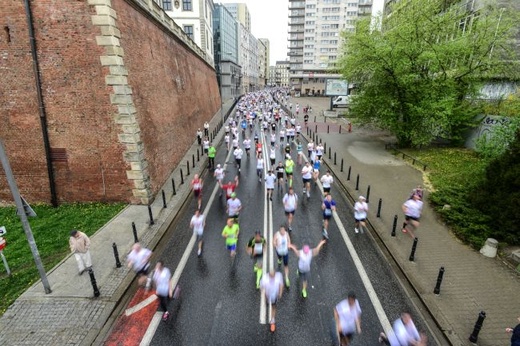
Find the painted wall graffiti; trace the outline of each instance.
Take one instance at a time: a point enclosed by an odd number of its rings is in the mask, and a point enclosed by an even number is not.
[[[478,117],[481,118],[479,126],[472,130],[468,135],[465,144],[467,148],[475,149],[476,141],[480,137],[484,136],[488,137],[493,135],[494,128],[508,124],[510,121],[508,118],[500,116],[486,115],[486,116],[482,115]]]

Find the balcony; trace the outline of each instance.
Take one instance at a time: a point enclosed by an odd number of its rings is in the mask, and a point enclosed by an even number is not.
[[[289,10],[300,9],[304,9],[305,7],[305,1],[293,1],[289,0]]]
[[[303,41],[304,37],[304,35],[302,34],[292,34],[288,37],[288,41]]]
[[[299,41],[293,41],[287,48],[292,51],[292,50],[299,49],[303,51],[304,46],[303,43],[299,44],[294,44]]]
[[[289,13],[289,18],[305,17],[305,11],[303,10],[294,10],[290,12]]]
[[[305,23],[305,19],[300,17],[295,17],[297,18],[291,18],[291,19],[288,24],[289,25],[303,25]]]
[[[289,27],[289,34],[295,34],[304,33],[304,26],[302,25],[294,25]]]
[[[288,56],[292,57],[295,56],[302,56],[303,58],[303,50],[301,49],[297,50],[292,50],[288,52]]]

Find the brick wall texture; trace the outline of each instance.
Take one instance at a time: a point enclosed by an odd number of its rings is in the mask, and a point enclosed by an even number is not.
[[[66,161],[52,161],[59,202],[120,201],[135,203],[147,203],[160,189],[193,141],[196,129],[215,114],[220,106],[215,71],[193,52],[171,31],[138,6],[134,0],[38,0],[31,3],[43,98],[51,147],[66,151]],[[0,137],[3,141],[21,194],[30,202],[50,202],[50,190],[31,54],[26,16],[23,1],[0,0],[3,14],[0,18]],[[11,196],[2,170],[0,170],[0,200],[11,201]]]

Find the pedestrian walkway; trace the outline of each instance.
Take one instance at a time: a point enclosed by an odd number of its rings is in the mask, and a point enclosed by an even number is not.
[[[84,345],[101,344],[111,324],[109,318],[126,291],[130,287],[136,275],[126,267],[125,257],[134,243],[132,224],[134,222],[139,241],[146,247],[153,249],[164,234],[190,193],[189,179],[196,173],[201,173],[207,165],[207,157],[200,155],[200,149],[193,133],[194,143],[165,184],[162,189],[166,198],[166,208],[163,204],[162,193],[158,193],[155,201],[150,206],[153,222],[151,223],[147,206],[135,205],[128,206],[91,237],[91,253],[95,278],[100,297],[94,297],[94,291],[88,273],[78,276],[76,262],[73,256],[67,257],[47,273],[52,292],[46,295],[42,284],[39,280],[13,303],[0,319],[0,345],[16,346],[21,345]],[[210,132],[216,144],[221,140],[223,131],[219,131],[222,119],[220,110],[210,122]],[[117,269],[112,244],[117,246],[122,267]],[[228,114],[234,106],[234,100],[230,100],[223,105],[224,114]],[[181,185],[181,179],[186,180]]]
[[[324,116],[317,116],[318,138],[327,145],[327,154],[323,157],[333,173],[353,199],[363,195],[369,197],[369,221],[376,233],[395,260],[405,276],[447,337],[453,345],[472,345],[468,339],[481,311],[485,311],[486,317],[478,338],[478,345],[509,345],[510,335],[504,332],[505,328],[513,324],[520,313],[520,275],[499,260],[488,258],[460,242],[437,217],[428,203],[427,190],[420,228],[416,233],[418,242],[414,260],[409,261],[413,242],[410,236],[400,231],[404,218],[401,207],[413,188],[419,184],[423,185],[423,172],[385,151],[385,144],[393,139],[384,132],[353,126],[352,132],[326,131]],[[310,104],[317,115],[328,106],[328,99],[304,98],[292,100],[303,105]],[[440,267],[446,269],[439,296],[433,293]],[[327,123],[342,124],[342,129],[346,128],[348,121],[344,119],[327,119]],[[398,218],[395,237],[390,236],[395,214]],[[379,199],[382,200],[381,216],[376,216]],[[315,123],[309,123],[309,130],[315,131]],[[348,230],[356,237],[353,224]],[[359,176],[359,189],[355,188]],[[303,124],[303,114],[298,117]],[[370,197],[366,193],[370,185]],[[337,157],[334,165],[334,152]],[[328,153],[329,147],[331,151],[330,159]]]

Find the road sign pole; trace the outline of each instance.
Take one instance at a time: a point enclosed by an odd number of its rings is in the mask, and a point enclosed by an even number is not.
[[[16,204],[17,210],[32,253],[46,294],[48,294],[52,292],[46,275],[32,231],[26,215],[22,200],[8,160],[3,143],[0,139],[0,160],[2,164],[11,193]]]
[[[4,255],[2,250],[0,250],[0,257],[1,257],[5,268],[8,275],[10,276],[11,274],[11,272],[6,259]]]

